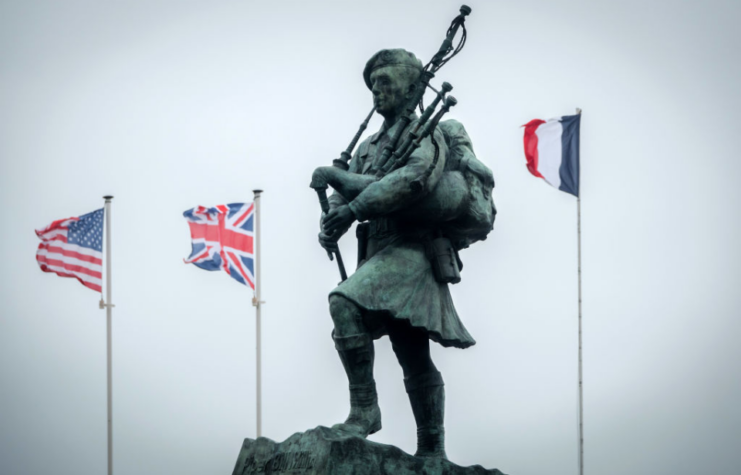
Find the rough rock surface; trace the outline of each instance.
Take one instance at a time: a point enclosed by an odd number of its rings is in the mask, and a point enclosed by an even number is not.
[[[505,475],[497,469],[487,470],[480,466],[462,467],[446,460],[415,457],[406,453],[394,446],[377,443],[325,427],[321,426],[302,433],[296,433],[280,444],[263,437],[254,440],[245,438],[232,475],[275,474],[308,475],[414,475],[418,474],[435,475]]]

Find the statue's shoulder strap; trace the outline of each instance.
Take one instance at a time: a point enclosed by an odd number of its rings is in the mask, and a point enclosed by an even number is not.
[[[359,145],[358,150],[358,156],[361,157],[365,157],[368,155],[373,137],[374,136],[369,136]]]
[[[353,159],[350,163],[349,171],[353,173],[361,173],[367,162],[368,155],[372,137],[368,137],[360,144],[353,155]]]
[[[475,174],[485,183],[492,187],[494,186],[494,181],[492,171],[476,157],[470,137],[462,124],[454,119],[442,121],[437,125],[443,133],[448,149],[448,156],[445,169],[451,171],[471,172]]]

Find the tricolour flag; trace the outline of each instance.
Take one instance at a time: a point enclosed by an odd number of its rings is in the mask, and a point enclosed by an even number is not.
[[[558,189],[579,197],[579,144],[580,114],[571,116],[564,116],[546,121],[535,119],[524,125],[524,147],[528,170],[535,176],[542,178],[551,185]]]
[[[81,216],[58,220],[53,222],[45,228],[37,229],[36,233],[42,242],[38,247],[36,258],[41,270],[45,272],[53,272],[60,276],[77,278],[83,285],[99,292],[102,291],[102,245],[104,209],[100,209]]]
[[[194,264],[203,269],[211,271],[222,269],[237,281],[254,289],[254,203],[234,203],[226,205],[220,205],[210,208],[199,206],[183,213],[189,225],[192,239],[192,253],[184,262]]]

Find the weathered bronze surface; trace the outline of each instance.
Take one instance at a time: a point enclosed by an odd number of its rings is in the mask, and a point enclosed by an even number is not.
[[[296,433],[281,443],[276,443],[266,438],[246,439],[241,449],[232,475],[260,475],[279,474],[302,475],[374,475],[378,474],[409,475],[425,474],[430,475],[505,475],[497,469],[488,470],[476,465],[469,467],[461,467],[443,459],[414,457],[393,446],[372,442],[356,436],[350,436],[339,431],[320,426],[302,433]]]
[[[464,5],[448,30],[442,46],[426,66],[406,49],[381,50],[369,59],[362,75],[373,96],[373,108],[346,150],[329,166],[319,167],[313,173],[311,187],[317,192],[322,210],[319,244],[338,261],[342,282],[329,293],[329,311],[334,324],[332,337],[349,382],[350,414],[344,422],[294,435],[280,445],[266,439],[246,440],[234,473],[254,473],[277,469],[298,470],[302,473],[493,473],[478,467],[462,468],[448,462],[445,450],[444,409],[445,398],[443,378],[430,357],[430,339],[446,347],[467,348],[475,343],[456,312],[448,286],[462,281],[460,251],[485,238],[492,229],[496,212],[491,194],[494,183],[492,172],[475,157],[471,141],[460,122],[440,120],[458,102],[448,94],[454,87],[444,82],[426,109],[421,101],[436,72],[461,49],[465,41],[464,19],[472,10]],[[383,427],[373,372],[374,340],[388,334],[404,375],[404,381],[417,427],[417,449],[414,458],[395,448],[363,440]],[[358,269],[348,278],[337,242],[357,220]],[[381,129],[353,150],[374,111],[385,118]],[[459,28],[463,32],[457,47],[451,46]],[[329,186],[335,191],[327,197]],[[419,105],[421,117],[414,112]]]
[[[494,184],[491,171],[476,159],[469,137],[460,122],[440,120],[458,102],[448,94],[453,87],[445,82],[420,118],[414,113],[436,71],[461,49],[466,34],[454,52],[452,41],[470,10],[465,5],[451,26],[441,49],[425,67],[414,54],[402,49],[381,50],[368,61],[362,75],[373,96],[374,110],[385,118],[381,130],[361,143],[350,161],[350,153],[369,119],[364,122],[350,145],[332,165],[315,169],[311,185],[319,194],[323,214],[318,242],[331,254],[339,256],[338,239],[358,220],[358,270],[348,278],[341,264],[342,283],[329,293],[329,308],[334,324],[333,339],[349,381],[351,409],[348,419],[332,428],[362,438],[381,429],[382,423],[373,374],[374,340],[388,334],[404,374],[404,381],[417,425],[417,457],[446,458],[444,439],[444,381],[430,358],[429,340],[447,347],[467,348],[475,343],[456,312],[447,284],[460,283],[462,264],[458,252],[491,232],[496,211],[490,194]],[[335,190],[327,200],[325,190],[330,186]]]

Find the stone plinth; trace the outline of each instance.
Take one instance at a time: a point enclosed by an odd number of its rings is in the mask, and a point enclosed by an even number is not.
[[[279,474],[302,475],[415,475],[419,474],[434,475],[505,475],[497,469],[487,470],[480,466],[462,467],[446,460],[414,457],[393,446],[374,442],[325,427],[320,426],[305,432],[294,434],[283,442],[278,443],[263,437],[256,439],[245,439],[239,454],[233,475],[262,475]]]

